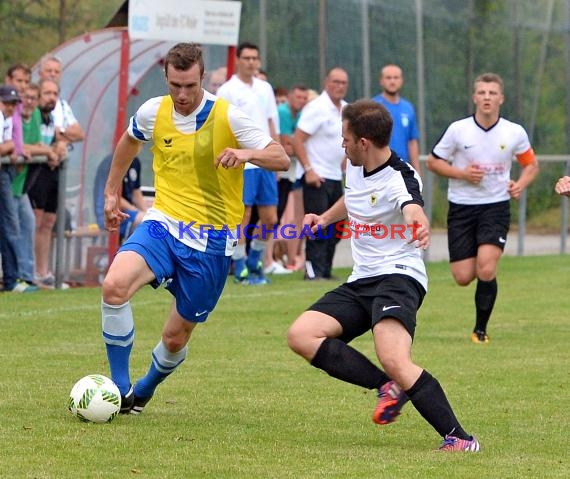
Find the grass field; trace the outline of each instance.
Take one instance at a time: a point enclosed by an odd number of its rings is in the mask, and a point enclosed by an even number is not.
[[[22,295],[0,294],[1,357],[0,406],[0,478],[430,478],[570,478],[569,443],[570,407],[570,256],[551,256],[502,259],[498,302],[488,330],[492,341],[487,347],[469,343],[473,320],[473,286],[464,289],[453,284],[446,263],[429,263],[430,290],[419,315],[414,351],[415,360],[440,380],[464,428],[479,437],[483,451],[478,454],[444,454],[433,451],[441,440],[409,404],[396,423],[382,428],[369,421],[375,398],[374,393],[344,384],[315,369],[287,349],[285,335],[288,326],[302,310],[333,284],[303,282],[299,276],[279,277],[266,287],[244,287],[229,283],[215,312],[195,331],[186,363],[158,389],[153,400],[141,416],[120,416],[107,425],[82,424],[65,410],[69,390],[77,379],[91,372],[109,373],[100,333],[99,290],[77,289]],[[132,300],[137,333],[132,359],[133,378],[145,373],[170,303],[169,293],[145,288]],[[369,334],[353,343],[370,357],[374,355]],[[345,277],[347,269],[335,272]]]

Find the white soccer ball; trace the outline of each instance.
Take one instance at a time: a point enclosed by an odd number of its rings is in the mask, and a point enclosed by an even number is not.
[[[104,423],[109,422],[119,413],[121,404],[121,396],[118,388],[111,379],[99,374],[92,374],[82,378],[76,382],[71,391],[68,404],[68,410],[82,421],[98,423]]]

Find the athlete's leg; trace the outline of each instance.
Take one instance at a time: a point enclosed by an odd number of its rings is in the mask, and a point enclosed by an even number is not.
[[[111,265],[102,285],[102,329],[112,378],[119,388],[123,397],[127,394],[131,386],[129,368],[129,361],[134,339],[134,322],[129,300],[136,291],[153,280],[154,275],[141,255],[133,251],[124,251],[118,253]]]
[[[461,286],[466,286],[470,284],[476,277],[476,270],[477,260],[476,256],[471,258],[463,259],[464,260],[455,261],[450,263],[450,267],[452,275],[456,283]]]
[[[317,311],[306,311],[293,323],[288,332],[288,345],[295,352],[306,359],[311,365],[324,371],[331,376],[343,381],[369,389],[379,388],[390,379],[374,364],[365,356],[339,338],[343,333],[343,329],[340,323],[333,317]]]
[[[135,404],[141,399],[146,400],[152,397],[157,386],[177,368],[180,366],[185,359],[187,354],[187,344],[190,338],[191,334],[197,323],[186,320],[178,312],[176,306],[176,302],[174,300],[169,317],[163,328],[161,341],[157,344],[152,353],[151,364],[146,375],[138,380],[134,388],[135,400]]]
[[[486,334],[488,322],[492,313],[498,292],[497,280],[496,279],[498,263],[502,255],[502,248],[491,244],[484,244],[479,247],[477,259],[477,286],[475,294],[476,318],[474,332],[477,337],[477,342],[488,342],[489,340]]]
[[[500,247],[490,244],[483,244],[479,246],[476,261],[476,277],[481,280],[488,281],[495,279],[497,272],[498,264],[503,252]]]
[[[252,211],[252,206],[245,205],[244,213],[240,227],[238,244],[232,256],[232,259],[234,263],[234,277],[236,281],[244,281],[247,279],[248,273],[246,265],[246,231],[251,219]]]
[[[258,205],[257,207],[260,218],[258,232],[258,238],[253,239],[248,257],[247,265],[249,270],[254,272],[259,275],[263,275],[263,259],[267,248],[273,248],[273,232],[277,222],[277,207],[274,205],[264,206]]]
[[[461,427],[438,381],[426,371],[414,363],[411,358],[411,352],[412,338],[401,322],[392,318],[384,318],[374,326],[373,331],[376,353],[387,374],[391,377],[402,387],[414,406],[426,420],[441,436],[452,435],[461,439],[468,439],[472,438]]]

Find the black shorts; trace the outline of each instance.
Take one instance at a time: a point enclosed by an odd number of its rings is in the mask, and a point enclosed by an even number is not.
[[[58,168],[53,170],[45,165],[41,165],[33,184],[29,189],[28,194],[32,207],[32,208],[42,210],[48,213],[56,213],[58,201],[59,175],[60,169]]]
[[[338,338],[347,343],[371,329],[384,318],[394,318],[401,322],[413,339],[415,331],[417,311],[420,307],[426,292],[421,284],[413,278],[407,275],[397,274],[389,274],[359,280],[341,285],[335,289],[327,293],[307,310],[318,311],[333,317],[341,324],[344,333]]]
[[[278,216],[277,222],[279,223],[281,219],[287,205],[289,193],[292,190],[293,184],[292,182],[285,178],[281,178],[278,182],[278,195],[277,218]]]
[[[483,244],[489,244],[494,245],[504,250],[510,225],[510,203],[508,200],[503,202],[479,205],[461,205],[449,202],[448,221],[448,245],[450,262],[458,261],[477,256],[478,247]]]

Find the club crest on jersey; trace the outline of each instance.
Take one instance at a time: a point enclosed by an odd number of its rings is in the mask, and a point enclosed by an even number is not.
[[[172,138],[164,138],[164,144],[165,148],[171,148],[172,146]]]
[[[368,201],[370,206],[374,206],[377,204],[378,198],[377,194],[376,193],[372,193],[370,196]]]

